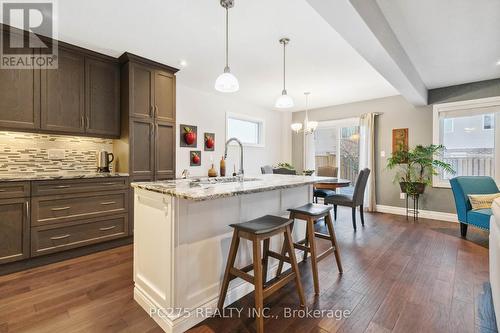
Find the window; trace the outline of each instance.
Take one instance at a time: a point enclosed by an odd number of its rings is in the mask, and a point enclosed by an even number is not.
[[[457,173],[454,175],[441,172],[433,178],[433,185],[437,187],[450,187],[449,179],[456,176],[489,176],[500,182],[500,144],[496,143],[495,137],[500,135],[500,126],[495,124],[495,117],[500,117],[500,98],[487,98],[478,100],[434,105],[433,143],[445,146],[444,154],[438,158],[450,164]]]
[[[226,139],[234,137],[239,139],[244,145],[249,146],[264,147],[264,120],[250,117],[242,115],[227,113],[226,116]]]
[[[446,118],[445,117],[443,126],[444,128],[444,132],[447,133],[453,133],[454,129],[454,122],[452,118]]]
[[[486,114],[482,116],[482,129],[485,130],[493,130],[494,128],[494,114]]]

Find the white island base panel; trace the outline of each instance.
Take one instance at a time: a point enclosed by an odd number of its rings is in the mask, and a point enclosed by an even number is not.
[[[296,187],[203,201],[197,201],[175,198],[169,195],[135,188],[134,225],[134,299],[161,327],[166,332],[178,333],[183,332],[201,322],[215,310],[226,263],[233,230],[229,225],[233,223],[241,223],[268,214],[288,217],[287,209],[300,206],[312,201],[312,184]],[[254,290],[254,286],[240,279],[231,281],[225,303],[226,306]],[[251,263],[251,242],[241,239],[235,266],[242,267]],[[293,232],[295,240],[305,238],[305,221],[296,221]],[[279,253],[283,240],[282,235],[271,238],[271,249]],[[274,277],[278,262],[270,257],[268,278]]]

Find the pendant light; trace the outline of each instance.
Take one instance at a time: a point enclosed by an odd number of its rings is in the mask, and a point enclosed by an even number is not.
[[[314,121],[309,121],[308,116],[308,98],[310,94],[310,92],[304,92],[304,93],[306,100],[305,118],[304,121],[304,133],[307,134],[313,134],[316,129],[318,125],[318,122]],[[294,123],[292,124],[291,125],[291,129],[297,133],[301,131],[303,127],[302,123]]]
[[[234,5],[234,0],[221,0],[220,3],[222,7],[226,9],[226,38],[225,42],[226,47],[225,51],[226,61],[224,71],[222,74],[217,77],[215,84],[215,89],[221,92],[228,93],[235,92],[239,90],[239,83],[237,78],[231,73],[228,61],[229,27],[228,16],[229,8],[232,8]]]
[[[275,105],[276,108],[284,109],[293,107],[294,105],[293,99],[288,95],[287,94],[286,87],[285,82],[286,84],[286,45],[290,42],[290,38],[283,38],[279,40],[279,43],[283,45],[283,86],[282,95],[277,98]]]

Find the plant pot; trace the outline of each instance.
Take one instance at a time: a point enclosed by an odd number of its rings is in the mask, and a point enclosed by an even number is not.
[[[402,192],[411,195],[421,195],[424,193],[426,185],[425,183],[417,182],[411,182],[413,183],[405,182],[400,182],[400,187]],[[407,193],[409,189],[413,193]],[[408,185],[411,184],[410,186]]]

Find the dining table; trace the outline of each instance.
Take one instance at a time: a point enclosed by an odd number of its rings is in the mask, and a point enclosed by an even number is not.
[[[344,187],[348,187],[351,183],[351,181],[346,179],[336,178],[338,177],[332,177],[331,180],[323,181],[314,184],[314,188],[317,189],[323,189],[336,191],[336,189]]]

